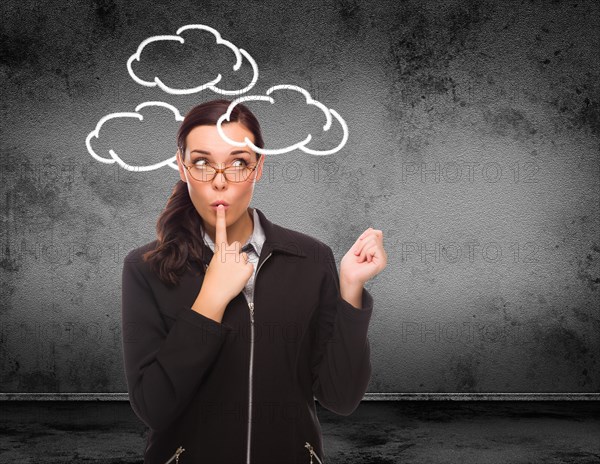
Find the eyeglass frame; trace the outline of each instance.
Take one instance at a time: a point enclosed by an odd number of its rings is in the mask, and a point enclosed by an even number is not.
[[[182,160],[180,155],[180,159],[182,164],[190,174],[193,179],[200,182],[212,182],[216,178],[217,174],[222,173],[224,177],[228,182],[239,183],[247,181],[251,175],[257,168],[260,161],[257,161],[252,168],[245,179],[240,181],[233,181],[229,180],[225,173],[225,169],[231,167],[231,165],[220,168],[215,167],[211,162],[206,164],[215,170],[212,178],[209,180],[204,180],[196,179],[191,173],[190,169],[194,167],[194,165],[188,165]]]

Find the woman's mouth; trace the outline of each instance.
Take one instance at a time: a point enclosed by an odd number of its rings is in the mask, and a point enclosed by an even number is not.
[[[225,201],[215,201],[217,202],[213,202],[210,206],[212,210],[213,209],[215,211],[217,210],[217,206],[220,204],[222,204],[226,211],[229,207],[229,203],[228,205]]]

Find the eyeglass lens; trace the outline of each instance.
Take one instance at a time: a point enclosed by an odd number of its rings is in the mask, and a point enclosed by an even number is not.
[[[242,182],[247,178],[252,170],[252,166],[230,166],[224,169],[224,174],[228,182]],[[206,165],[199,166],[192,166],[189,171],[196,180],[205,181],[212,181],[216,175],[216,171],[212,166]]]

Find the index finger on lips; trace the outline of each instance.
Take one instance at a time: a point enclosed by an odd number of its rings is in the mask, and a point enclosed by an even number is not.
[[[218,205],[216,215],[216,224],[215,239],[217,246],[222,247],[227,247],[228,243],[227,241],[226,224],[226,220],[225,207],[222,205]]]

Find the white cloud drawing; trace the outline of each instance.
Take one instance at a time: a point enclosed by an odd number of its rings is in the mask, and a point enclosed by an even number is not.
[[[344,146],[348,138],[348,128],[343,118],[334,110],[313,99],[308,91],[298,86],[290,85],[276,85],[269,88],[266,92],[266,96],[255,95],[240,97],[232,101],[228,108],[227,112],[220,117],[217,123],[217,129],[221,138],[231,145],[241,147],[248,146],[254,151],[265,155],[286,153],[294,150],[299,149],[309,154],[316,155],[329,155],[337,152]],[[246,101],[266,101],[274,105],[276,100],[269,95],[273,92],[280,89],[290,90],[298,92],[305,96],[306,103],[317,107],[325,114],[326,122],[323,127],[323,131],[326,132],[330,130],[335,119],[340,125],[343,132],[342,140],[335,148],[327,150],[317,150],[311,149],[306,146],[312,139],[312,135],[309,134],[301,141],[280,149],[265,149],[257,147],[246,137],[244,142],[239,142],[229,139],[224,132],[221,126],[223,122],[228,122],[233,108],[239,103]]]
[[[175,107],[167,103],[156,101],[140,103],[135,109],[135,112],[122,112],[109,114],[100,119],[95,128],[86,138],[86,146],[88,151],[93,158],[103,163],[109,164],[116,163],[126,170],[135,172],[150,171],[158,169],[164,166],[168,166],[178,171],[178,168],[175,155],[163,161],[151,165],[141,166],[134,166],[127,163],[112,149],[109,149],[110,158],[106,158],[99,155],[95,152],[92,146],[92,138],[98,139],[103,125],[108,121],[112,119],[123,118],[135,118],[142,122],[144,119],[143,115],[139,111],[145,107],[158,106],[166,108],[173,112],[176,121],[183,121],[183,117]]]
[[[231,102],[225,114],[220,117],[216,125],[220,137],[232,146],[242,147],[247,146],[257,153],[268,155],[282,154],[298,149],[311,155],[328,155],[338,152],[348,141],[348,128],[343,118],[335,110],[312,98],[308,91],[298,86],[283,84],[270,87],[263,95],[251,95],[239,97]],[[226,95],[238,95],[246,92],[254,86],[258,78],[258,69],[256,63],[246,51],[223,39],[218,31],[208,26],[197,24],[181,26],[177,31],[177,35],[164,35],[151,37],[141,42],[136,51],[127,61],[127,69],[133,80],[139,84],[148,87],[158,87],[167,93],[178,95],[191,94],[207,89]],[[133,66],[134,61],[140,62],[142,52],[147,45],[162,41],[175,41],[182,45],[186,41],[179,35],[186,30],[202,30],[210,32],[215,38],[216,43],[228,47],[235,55],[234,71],[240,70],[244,58],[251,64],[253,71],[252,82],[242,89],[232,90],[221,89],[217,85],[223,76],[219,74],[213,80],[193,88],[183,89],[175,89],[165,85],[159,77],[155,76],[152,81],[143,80],[134,73]],[[251,101],[268,102],[272,105],[280,102],[271,94],[283,90],[300,93],[304,98],[306,105],[316,107],[325,116],[325,122],[320,133],[309,130],[305,137],[300,135],[301,140],[292,142],[283,148],[267,149],[257,147],[246,137],[244,143],[229,139],[222,129],[222,124],[229,121],[232,110],[239,103]],[[98,155],[92,145],[93,139],[99,139],[104,124],[109,120],[132,118],[144,122],[144,117],[139,110],[148,107],[162,107],[171,111],[176,121],[183,121],[184,117],[179,113],[178,109],[168,103],[157,101],[150,101],[139,104],[133,112],[122,112],[109,114],[101,118],[94,129],[86,138],[86,147],[91,156],[98,161],[107,164],[116,163],[124,169],[136,172],[152,171],[167,166],[178,171],[178,167],[175,155],[158,163],[147,165],[133,165],[126,162],[111,148],[107,150],[109,156]],[[335,148],[321,150],[307,147],[312,140],[315,145],[325,135],[330,140],[338,140],[340,132],[335,124],[341,129],[341,139]],[[133,154],[127,153],[125,159]],[[293,115],[289,118],[293,120]]]
[[[184,25],[178,29],[175,35],[166,35],[150,37],[141,42],[136,51],[127,61],[127,67],[129,74],[134,81],[143,86],[152,87],[157,86],[167,93],[171,94],[180,95],[191,94],[199,92],[205,89],[210,89],[217,93],[225,95],[238,95],[246,92],[254,86],[258,79],[258,68],[254,59],[243,49],[237,47],[229,41],[223,39],[218,31],[208,26],[199,24]],[[185,43],[185,39],[179,35],[186,30],[204,30],[213,34],[217,44],[221,44],[229,48],[235,55],[236,61],[233,67],[233,71],[237,71],[241,68],[243,56],[251,65],[253,70],[253,77],[251,82],[245,87],[241,89],[231,90],[220,89],[217,85],[222,79],[222,75],[218,74],[213,80],[193,88],[185,89],[174,89],[164,84],[158,76],[154,76],[154,80],[150,81],[142,79],[136,75],[132,67],[133,61],[141,61],[141,53],[148,44],[159,41],[178,41],[181,45]]]

